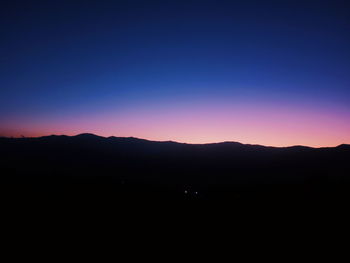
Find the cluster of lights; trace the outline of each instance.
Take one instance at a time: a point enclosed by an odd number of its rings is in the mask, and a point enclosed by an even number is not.
[[[185,194],[189,194],[191,193],[187,190],[185,190],[184,192]],[[193,193],[196,195],[198,195],[198,192],[196,191]]]

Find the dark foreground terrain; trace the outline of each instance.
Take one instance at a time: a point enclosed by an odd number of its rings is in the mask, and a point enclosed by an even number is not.
[[[156,142],[132,138],[101,137],[90,134],[83,134],[76,136],[52,136],[37,138],[0,138],[1,178],[2,193],[7,198],[52,198],[92,200],[106,200],[116,202],[153,202],[168,201],[201,202],[201,200],[218,200],[238,204],[250,202],[255,204],[264,203],[281,203],[314,202],[320,204],[336,202],[344,203],[350,200],[350,145],[343,145],[333,148],[322,148],[318,149],[298,146],[285,148],[275,148],[229,142],[215,144],[195,145],[170,142]]]
[[[57,136],[13,139],[0,137],[1,177],[1,199],[2,225],[9,233],[6,244],[16,244],[16,251],[11,255],[27,254],[18,249],[17,241],[23,241],[25,248],[39,238],[45,246],[58,249],[52,256],[61,255],[66,243],[75,252],[79,243],[84,245],[80,255],[90,255],[89,245],[101,244],[104,249],[109,248],[119,257],[125,246],[132,248],[126,257],[149,254],[139,252],[138,247],[144,248],[149,253],[172,250],[165,259],[184,251],[193,251],[197,260],[199,255],[207,257],[207,251],[212,251],[216,244],[220,249],[220,253],[215,253],[215,261],[224,247],[235,260],[240,251],[245,258],[266,255],[286,259],[299,252],[305,259],[304,251],[308,251],[313,259],[329,249],[337,240],[346,247],[348,220],[346,216],[350,199],[350,183],[349,176],[350,146],[344,145],[333,148],[316,149],[303,147],[274,148],[234,143],[225,143],[202,145],[192,145],[169,142],[155,142],[131,138],[105,138],[83,133],[75,137]],[[44,249],[41,243],[37,248],[40,255]],[[337,253],[332,254],[332,261],[342,247],[337,245]],[[53,246],[51,240],[58,242],[58,246]],[[312,251],[310,244],[315,245],[316,249]],[[193,249],[199,244],[200,250]],[[117,246],[115,240],[121,241]]]

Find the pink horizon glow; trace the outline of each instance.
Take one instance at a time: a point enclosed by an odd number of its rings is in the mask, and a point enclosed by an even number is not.
[[[4,136],[15,137],[25,136],[36,137],[54,134],[76,135],[82,133],[93,133],[101,136],[134,137],[158,141],[174,141],[188,143],[211,143],[227,141],[235,141],[241,143],[283,147],[287,146],[300,145],[315,147],[331,147],[350,142],[350,123],[346,119],[348,114],[341,114],[320,109],[309,109],[304,107],[294,108],[287,106],[277,106],[241,105],[229,106],[224,105],[203,105],[176,107],[171,106],[159,108],[155,107],[138,110],[120,112],[111,110],[96,112],[89,114],[74,114],[70,117],[48,118],[20,117],[5,121],[0,129],[0,134]]]

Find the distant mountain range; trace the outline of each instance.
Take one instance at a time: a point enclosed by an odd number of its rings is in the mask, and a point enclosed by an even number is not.
[[[350,181],[349,179],[350,145],[343,144],[332,148],[314,148],[301,146],[285,147],[269,147],[231,142],[204,144],[188,144],[169,141],[161,142],[133,138],[103,137],[92,134],[81,134],[76,136],[54,135],[36,138],[0,138],[1,182],[14,191],[20,190],[46,191],[77,193],[86,189],[86,193],[95,193],[134,196],[159,196],[173,198],[195,198],[202,199],[223,198],[228,199],[265,197],[273,199],[277,196],[289,199],[324,198],[339,196],[348,198]]]
[[[73,136],[61,135],[53,135],[38,137],[28,137],[14,138],[12,137],[0,136],[0,139],[4,140],[9,139],[15,140],[17,139],[36,140],[40,140],[66,138],[72,138],[89,140],[100,140],[119,141],[136,141],[141,142],[160,143],[164,143],[162,144],[169,143],[187,145],[221,145],[225,144],[236,145],[252,146],[256,147],[279,148],[316,148],[314,147],[304,146],[300,145],[283,147],[266,146],[255,144],[244,144],[237,142],[231,141],[227,141],[215,143],[205,143],[201,144],[185,143],[181,143],[173,141],[155,141],[144,139],[133,137],[114,137],[116,136],[105,137],[97,135],[90,133],[84,133]],[[350,147],[350,144],[342,144],[335,147],[320,147],[317,149],[327,148]]]

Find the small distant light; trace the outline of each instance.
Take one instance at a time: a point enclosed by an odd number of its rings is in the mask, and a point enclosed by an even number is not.
[[[195,192],[196,196],[198,193],[199,192]]]
[[[183,192],[186,194],[189,192],[186,190]]]

